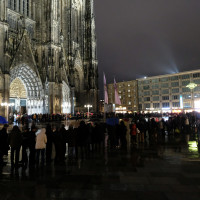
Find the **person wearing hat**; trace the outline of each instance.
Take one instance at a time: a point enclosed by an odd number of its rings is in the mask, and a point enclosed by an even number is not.
[[[4,165],[3,158],[4,155],[6,155],[7,157],[9,148],[8,141],[8,136],[7,132],[8,124],[4,124],[4,125],[0,132],[0,165]]]

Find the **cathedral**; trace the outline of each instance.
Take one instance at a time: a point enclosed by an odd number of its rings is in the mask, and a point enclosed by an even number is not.
[[[96,44],[96,40],[94,10],[93,0],[0,0],[0,115],[7,116],[12,112],[25,113],[29,114],[38,113],[69,113],[74,114],[77,112],[88,112],[84,105],[88,104],[92,105],[91,112],[98,112],[98,66]]]

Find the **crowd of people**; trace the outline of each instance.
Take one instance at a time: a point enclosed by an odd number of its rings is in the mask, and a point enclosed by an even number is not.
[[[115,116],[108,116],[106,122],[90,122],[80,121],[79,127],[75,127],[70,123],[67,131],[65,126],[58,123],[54,127],[49,124],[44,128],[38,129],[34,123],[33,123],[29,131],[28,125],[24,125],[22,132],[18,126],[14,126],[11,132],[7,134],[8,125],[4,125],[3,129],[0,132],[0,163],[3,164],[3,156],[8,154],[9,149],[10,151],[11,167],[14,168],[21,166],[26,168],[29,164],[30,167],[47,165],[52,163],[59,164],[65,163],[66,156],[66,152],[68,152],[68,159],[70,160],[90,157],[93,152],[103,152],[104,148],[113,149],[119,149],[123,151],[127,151],[128,138],[130,138],[131,147],[134,147],[141,143],[156,144],[160,142],[164,144],[166,136],[177,142],[181,141],[186,144],[189,140],[190,134],[196,134],[199,142],[200,124],[200,120],[191,115],[179,115],[171,117],[167,120],[151,117],[147,118],[143,115],[136,115],[130,119],[120,119]],[[19,162],[20,148],[22,153],[21,159]]]

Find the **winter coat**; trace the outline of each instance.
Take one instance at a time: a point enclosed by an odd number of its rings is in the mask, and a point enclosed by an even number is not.
[[[23,139],[22,134],[20,131],[14,132],[12,129],[11,133],[10,133],[8,138],[9,144],[11,147],[11,148],[15,149],[20,148],[20,147],[22,144]]]
[[[47,129],[43,128],[41,129],[37,132],[36,133],[36,142],[35,149],[45,149],[46,148],[47,138],[46,134],[46,130]]]

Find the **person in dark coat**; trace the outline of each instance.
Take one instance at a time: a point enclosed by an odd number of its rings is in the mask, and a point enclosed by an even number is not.
[[[8,137],[8,142],[11,148],[11,166],[14,167],[14,165],[17,169],[18,168],[19,156],[20,149],[22,144],[23,138],[18,126],[14,126],[11,132]],[[15,157],[15,161],[14,163],[14,159]]]
[[[55,147],[56,156],[55,157],[55,164],[57,164],[61,163],[62,159],[61,154],[62,156],[62,139],[63,139],[61,134],[59,130],[59,127],[54,127],[53,130],[53,140]]]
[[[76,139],[76,132],[74,130],[73,125],[69,125],[69,129],[67,131],[67,136],[66,141],[68,144],[68,151],[69,159],[73,159],[75,157],[75,153]]]
[[[50,124],[47,124],[46,131],[47,138],[46,151],[46,162],[47,164],[51,163],[52,151],[53,138],[53,134],[52,129]]]
[[[119,127],[118,125],[119,135],[121,146],[121,148],[122,150],[126,150],[127,148],[127,140],[126,139],[127,129],[124,123],[124,121],[121,121]]]
[[[1,128],[0,135],[0,165],[1,165],[5,164],[3,162],[3,157],[4,155],[8,155],[9,146],[8,141],[8,137],[7,130],[8,126],[6,123],[2,129]]]
[[[88,138],[88,132],[89,134],[88,128],[84,121],[81,121],[77,131],[77,139],[76,137],[77,144],[80,150],[81,156],[83,159],[85,152],[86,154],[86,149]]]

